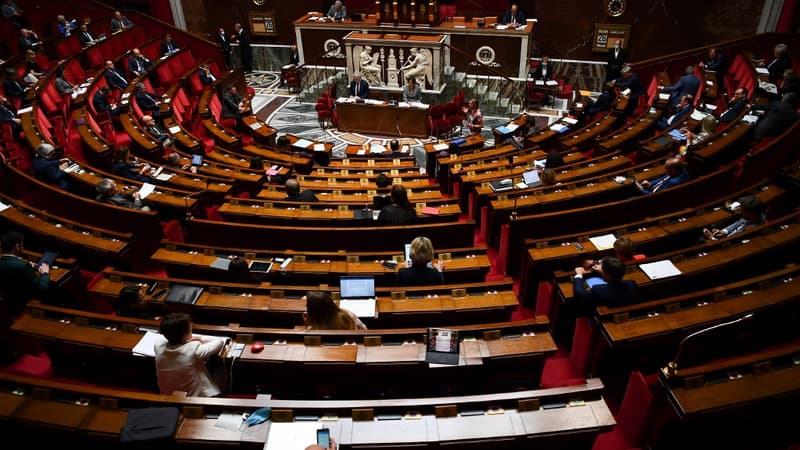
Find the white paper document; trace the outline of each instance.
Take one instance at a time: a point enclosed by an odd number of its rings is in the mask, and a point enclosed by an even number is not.
[[[433,145],[433,149],[437,151],[446,150],[449,148],[449,144],[445,143],[439,143]]]
[[[262,125],[260,122],[254,122],[248,125],[253,130],[261,129]]]
[[[174,175],[175,174],[167,173],[162,173],[160,174],[155,176],[156,179],[160,181],[164,181],[165,182],[170,180]]]
[[[316,430],[325,426],[317,421],[299,421],[297,422],[271,422],[264,450],[304,450],[309,444],[316,442]]]
[[[304,139],[300,139],[294,143],[293,146],[303,148],[307,148],[314,143],[311,142],[311,141]]]
[[[601,251],[613,248],[614,243],[616,240],[616,235],[612,234],[599,235],[601,236],[590,237],[589,239],[596,248],[596,249]]]
[[[571,125],[573,125],[577,123],[578,121],[577,119],[565,116],[561,119],[562,121]]]
[[[158,342],[166,340],[159,332],[147,331],[137,344],[136,344],[132,350],[133,355],[155,357],[154,345]]]
[[[234,431],[234,432],[239,431],[244,421],[242,414],[226,413],[222,412],[218,417],[214,424],[215,427],[219,427],[227,430]]]
[[[143,199],[147,198],[150,194],[154,192],[156,186],[152,184],[148,183],[143,183],[143,184],[139,191],[138,191],[140,195],[140,198]]]
[[[325,150],[325,144],[323,143],[316,143],[318,144],[314,144],[313,150],[316,152],[324,152]]]
[[[376,317],[376,299],[364,299],[352,300],[342,299],[340,302],[340,307],[349,310],[359,317]]]
[[[558,81],[554,80],[548,80],[544,83],[548,86],[555,86],[559,84]]]
[[[757,73],[762,74],[769,74],[769,70],[767,68],[763,67],[758,67],[755,69]]]
[[[678,275],[682,273],[670,260],[663,260],[650,263],[639,264],[639,266],[651,280],[666,278]]]
[[[176,126],[178,125],[168,128],[168,129],[170,133],[175,134],[180,132],[181,130],[180,126]]]
[[[9,208],[11,206],[4,203],[0,202],[0,212],[4,211]]]

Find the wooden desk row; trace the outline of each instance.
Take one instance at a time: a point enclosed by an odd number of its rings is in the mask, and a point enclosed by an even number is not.
[[[175,304],[164,302],[164,296],[148,297],[148,310],[154,315],[161,315],[169,311],[188,310],[196,320],[212,323],[272,324],[285,326],[289,323],[301,325],[306,303],[300,299],[310,290],[320,289],[331,292],[334,297],[338,297],[338,289],[327,285],[246,284],[204,280],[173,278],[158,278],[106,269],[103,277],[90,287],[91,293],[115,303],[123,286],[133,284],[156,285],[153,295],[163,290],[168,292],[171,286],[178,285],[198,286],[203,288],[203,293],[194,305]],[[504,281],[494,285],[490,283],[449,283],[445,286],[435,287],[410,286],[406,287],[383,287],[378,289],[377,316],[362,318],[368,326],[395,327],[421,323],[446,325],[508,320],[511,313],[519,304],[515,295]],[[297,263],[298,267],[312,265],[307,263]],[[447,291],[441,291],[447,285]]]
[[[645,254],[665,253],[675,249],[694,245],[702,234],[703,227],[711,229],[734,222],[738,218],[735,213],[725,206],[745,195],[751,194],[757,197],[766,205],[778,204],[787,194],[786,190],[774,184],[765,184],[738,192],[725,202],[717,202],[658,217],[649,218],[622,225],[618,228],[594,230],[592,235],[599,236],[615,233],[615,237],[626,235],[634,242],[637,252]],[[521,271],[520,292],[525,294],[524,299],[531,299],[535,294],[527,290],[529,286],[534,286],[536,281],[549,278],[554,270],[568,270],[580,264],[581,260],[588,259],[598,260],[604,256],[613,254],[612,248],[598,249],[590,239],[588,234],[571,234],[537,240],[525,239],[525,245],[528,250]],[[576,244],[580,244],[582,248],[578,249]]]
[[[357,205],[361,206],[373,204],[373,197],[378,194],[376,186],[362,186],[363,190],[347,190],[347,191],[336,189],[329,191],[319,192],[315,190],[315,194],[321,204],[336,205]],[[444,198],[438,189],[407,189],[406,191],[410,201],[415,204],[423,203],[428,204],[447,203],[448,199]],[[269,186],[259,191],[257,195],[258,199],[264,202],[278,202],[287,200],[285,190],[281,190],[279,186]]]
[[[313,428],[328,427],[337,443],[345,447],[375,448],[387,445],[414,445],[418,448],[434,447],[449,442],[471,441],[486,446],[502,443],[509,448],[525,448],[534,442],[553,448],[590,449],[595,435],[614,426],[613,416],[601,396],[604,387],[600,379],[589,379],[584,386],[461,397],[454,396],[431,399],[407,398],[396,400],[327,401],[273,400],[267,394],[252,398],[199,398],[141,393],[104,387],[82,385],[59,381],[35,379],[9,374],[0,374],[0,383],[5,390],[0,396],[0,417],[14,428],[16,436],[42,443],[49,441],[115,448],[119,445],[119,435],[131,408],[174,406],[182,411],[173,441],[189,448],[217,445],[234,445],[247,449],[262,449],[269,439],[280,440],[293,435],[304,443],[315,441]],[[272,409],[272,420],[234,432],[216,426],[218,415],[251,413],[266,405]],[[584,403],[553,408],[549,405],[564,405],[579,398]],[[301,421],[300,416],[315,417],[313,421]],[[396,420],[384,420],[388,414],[400,418]]]
[[[389,389],[400,395],[435,395],[443,393],[446,386],[456,385],[456,392],[473,394],[501,392],[508,388],[537,388],[545,357],[555,352],[556,348],[548,332],[531,332],[486,340],[482,338],[465,338],[461,343],[461,356],[458,365],[431,368],[424,360],[425,344],[409,340],[399,345],[367,345],[349,342],[327,345],[288,342],[284,340],[267,341],[263,351],[254,354],[248,346],[231,367],[232,383],[230,391],[237,394],[254,394],[265,387],[274,395],[283,397],[299,395],[312,398],[318,396],[317,390],[329,383],[338,395],[354,398],[375,398],[378,393],[368,391]],[[107,385],[125,386],[144,390],[153,388],[146,382],[154,377],[153,359],[134,355],[132,351],[147,329],[153,329],[158,322],[149,321],[150,325],[136,325],[136,321],[126,324],[116,316],[106,316],[54,308],[38,307],[22,314],[12,326],[11,331],[29,343],[31,339],[45,343],[56,360],[64,352],[69,352],[72,364],[83,365],[80,371],[83,381]],[[194,332],[236,338],[238,332],[221,327],[207,328],[197,324]],[[310,368],[325,363],[326,381],[320,381]],[[380,376],[382,383],[365,388],[362,378]],[[57,375],[70,377],[71,367],[63,367]],[[419,386],[418,379],[427,379],[425,386]]]

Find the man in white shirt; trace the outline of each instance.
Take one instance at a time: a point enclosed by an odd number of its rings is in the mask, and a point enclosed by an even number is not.
[[[226,342],[221,338],[197,337],[192,336],[192,324],[190,316],[185,313],[172,313],[165,316],[160,323],[160,331],[164,338],[154,344],[157,377],[160,393],[164,395],[169,395],[176,391],[186,392],[189,397],[213,397],[220,394],[221,390],[212,380],[206,364],[211,357],[218,355]]]

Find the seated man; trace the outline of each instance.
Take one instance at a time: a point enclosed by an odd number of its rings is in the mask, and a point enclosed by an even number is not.
[[[3,300],[3,306],[7,310],[6,314],[15,317],[25,309],[27,303],[33,298],[41,299],[46,296],[50,281],[48,263],[35,266],[22,258],[24,237],[21,233],[14,231],[5,231],[0,238],[0,281],[0,296]]]
[[[126,77],[116,69],[114,64],[111,60],[105,61],[105,71],[104,76],[109,87],[125,90],[128,86],[129,83]]]
[[[115,103],[110,103],[108,99],[113,99],[110,88],[107,86],[103,86],[95,92],[92,102],[94,108],[97,113],[107,112],[112,116],[118,116],[122,113],[124,109]]]
[[[526,18],[524,13],[520,9],[519,11],[518,5],[515,3],[510,5],[510,10],[505,13],[502,18],[501,24],[506,25],[511,29],[514,29],[518,27],[526,27]]]
[[[120,11],[115,11],[111,20],[111,29],[112,33],[114,33],[125,30],[130,28],[134,25],[127,17],[122,15]]]
[[[603,92],[592,104],[588,105],[584,111],[584,117],[591,118],[600,112],[610,110],[616,99],[616,90],[613,82],[607,82]]]
[[[764,107],[757,108],[764,110],[764,115],[757,123],[754,136],[757,141],[767,137],[776,137],[780,135],[784,132],[796,122],[800,116],[797,111],[797,107],[798,97],[793,93],[788,93],[784,95],[780,101],[775,101]]]
[[[48,183],[56,185],[60,188],[67,191],[72,191],[74,186],[70,177],[64,170],[69,165],[69,160],[65,158],[60,158],[60,153],[55,150],[54,146],[48,143],[41,143],[38,147],[31,163],[34,175],[39,179]]]
[[[547,81],[553,79],[553,74],[552,67],[550,64],[548,56],[542,56],[541,60],[535,71],[533,72],[532,76],[534,80],[540,80]]]
[[[747,99],[748,91],[746,87],[740,87],[735,90],[733,98],[730,101],[726,109],[720,113],[718,118],[720,123],[729,123],[741,114],[747,106]]]
[[[96,43],[97,41],[93,35],[88,31],[88,24],[84,23],[80,25],[80,31],[78,34],[79,40],[81,43],[82,47],[87,47]]]
[[[155,121],[153,117],[149,115],[143,115],[141,121],[142,125],[144,126],[146,132],[151,135],[154,139],[162,143],[163,147],[170,147],[172,144],[172,136],[168,130],[163,130],[159,128]]]
[[[317,202],[318,199],[312,190],[305,190],[301,191],[300,185],[297,179],[293,178],[286,181],[285,185],[286,191],[286,195],[285,200],[293,201],[308,202]]]
[[[327,12],[326,17],[336,20],[344,20],[347,16],[347,8],[343,4],[341,0],[336,0],[331,6]]]
[[[653,179],[634,183],[642,194],[651,194],[680,184],[690,179],[690,175],[686,170],[682,159],[678,157],[672,157],[667,160],[665,164],[665,174]]]
[[[786,44],[781,43],[776,45],[773,50],[773,59],[765,66],[769,72],[769,81],[776,84],[783,79],[783,74],[786,69],[792,67],[791,57],[788,54],[788,48]]]
[[[21,123],[21,119],[16,114],[16,108],[8,102],[8,100],[4,97],[0,96],[0,124],[5,123],[10,123],[12,127],[12,131],[16,140],[18,139],[22,130]]]
[[[200,66],[198,71],[198,75],[201,82],[204,86],[208,86],[213,84],[216,80],[216,76],[212,73],[208,64],[204,64]]]
[[[171,34],[167,33],[164,38],[164,41],[161,43],[160,48],[161,55],[169,55],[178,51],[179,47],[177,43],[173,40]]]
[[[236,86],[231,84],[228,88],[226,93],[223,96],[222,102],[221,117],[227,119],[236,119],[237,125],[241,125],[241,116],[248,111],[246,106],[243,101],[243,97],[237,93]]]
[[[708,57],[705,61],[698,63],[699,67],[707,72],[714,72],[716,75],[718,87],[724,87],[724,80],[725,72],[727,68],[724,55],[715,47],[709,48]]]
[[[377,188],[377,194],[373,196],[373,209],[377,210],[381,210],[382,208],[391,204],[390,190],[391,180],[385,174],[381,173],[376,178],[375,183]]]
[[[160,121],[161,117],[160,105],[161,105],[160,99],[158,98],[157,94],[147,92],[144,83],[137,83],[135,89],[135,100],[141,111],[145,114],[150,113],[155,120]]]
[[[128,71],[130,75],[137,78],[145,75],[152,67],[152,62],[148,58],[144,56],[138,48],[134,48],[128,58]]]
[[[678,123],[691,114],[693,107],[692,102],[694,98],[690,95],[684,95],[676,107],[675,113],[667,117],[663,116],[658,119],[656,123],[656,128],[661,131],[665,130],[670,127]]]
[[[70,36],[72,31],[77,27],[77,20],[74,19],[69,21],[66,19],[64,15],[57,15],[57,26],[60,34],[65,37]]]
[[[703,236],[702,241],[709,240],[716,240],[731,236],[740,232],[747,230],[765,223],[766,219],[764,212],[764,204],[755,196],[749,195],[739,199],[740,209],[740,217],[738,220],[724,228],[720,229],[715,228],[711,229],[703,229]]]
[[[20,106],[23,102],[27,93],[32,87],[26,85],[20,81],[17,72],[14,68],[10,67],[6,69],[6,77],[3,83],[3,91],[6,97],[13,102],[17,102]]]
[[[352,80],[349,86],[349,95],[351,98],[356,97],[365,99],[369,97],[369,85],[367,81],[363,80],[360,73],[356,72],[353,77],[353,82]]]
[[[21,54],[28,50],[38,50],[41,46],[41,42],[37,34],[32,30],[26,29],[24,28],[20,30],[20,37],[18,41],[18,48]]]
[[[188,170],[192,173],[197,173],[197,166],[193,165],[188,162],[183,162],[180,154],[174,152],[169,154],[167,158],[167,166],[173,169],[184,170]]]
[[[638,287],[635,281],[623,279],[626,272],[624,263],[617,257],[609,256],[603,258],[600,263],[593,266],[594,270],[600,273],[603,282],[597,283],[585,281],[584,277],[589,271],[582,267],[575,268],[575,274],[573,282],[574,296],[582,308],[589,314],[598,306],[613,308],[634,304],[639,301],[638,292]],[[594,285],[589,287],[590,283]]]
[[[96,189],[98,193],[96,200],[104,203],[108,203],[117,206],[125,207],[134,209],[149,210],[149,208],[142,205],[142,201],[138,191],[129,196],[121,192],[113,179],[105,178],[98,182],[96,186]]]

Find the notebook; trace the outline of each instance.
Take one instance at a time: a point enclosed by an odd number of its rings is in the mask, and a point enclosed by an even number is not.
[[[458,331],[456,330],[440,328],[428,328],[428,338],[425,359],[426,362],[435,364],[458,365],[459,361],[459,352],[460,354]]]
[[[340,276],[340,292],[341,298],[340,303],[340,307],[350,311],[359,317],[377,317],[375,290],[375,281],[373,276]]]
[[[508,191],[514,189],[513,184],[511,179],[505,179],[501,180],[496,180],[490,181],[490,185],[493,191],[498,192]]]
[[[198,286],[193,286],[178,284],[172,285],[168,294],[164,301],[171,303],[189,304],[190,305],[195,303],[203,291],[203,288]]]
[[[536,187],[541,185],[542,183],[540,179],[538,170],[531,170],[523,173],[523,178],[524,182],[527,187]]]

